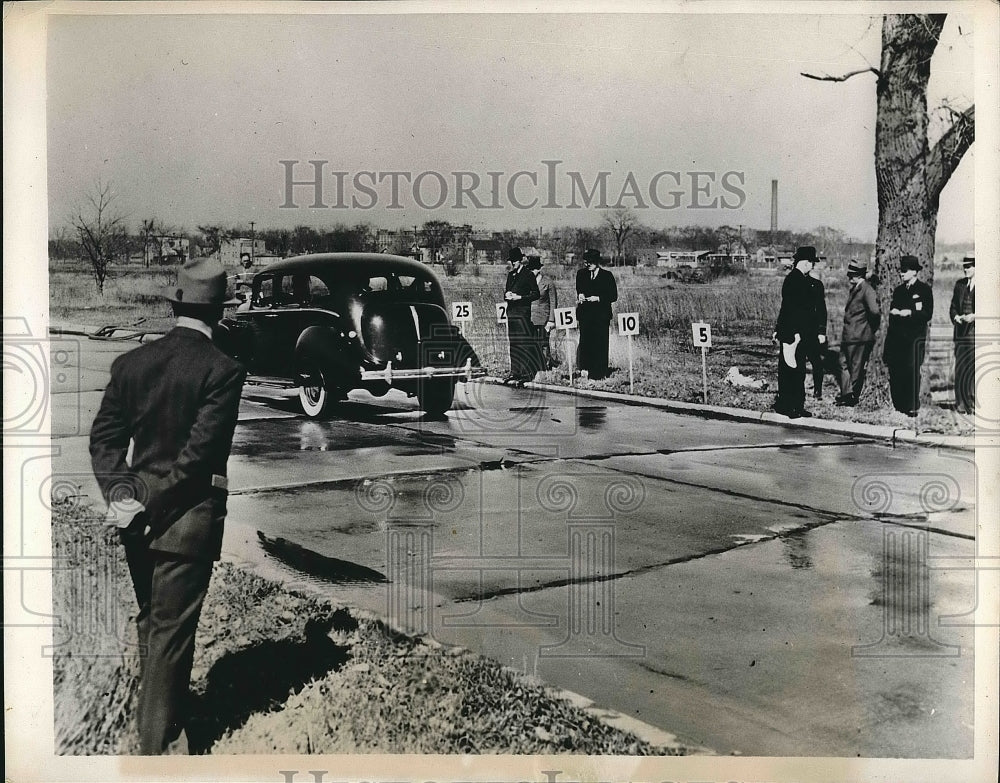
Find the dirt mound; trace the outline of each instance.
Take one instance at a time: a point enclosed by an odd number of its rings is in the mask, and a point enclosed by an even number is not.
[[[222,562],[215,569],[199,627],[192,679],[192,718],[187,732],[192,753],[494,753],[681,754],[684,747],[653,747],[561,699],[540,684],[466,651],[443,648],[435,642],[398,635],[379,621],[284,588]],[[61,618],[54,655],[57,753],[92,755],[136,753],[137,743],[134,721],[138,667],[133,622],[135,605],[127,569],[114,533],[85,508],[58,502],[53,509],[53,546],[64,567],[54,572],[54,609]]]

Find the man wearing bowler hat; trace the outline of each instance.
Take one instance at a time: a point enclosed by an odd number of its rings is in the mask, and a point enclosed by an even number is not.
[[[881,312],[875,291],[866,279],[867,266],[853,258],[848,264],[847,273],[849,288],[844,312],[840,351],[840,392],[834,403],[839,406],[853,406],[857,404],[862,391],[866,375],[866,367],[874,345],[875,335],[881,322]]]
[[[802,246],[797,249],[793,257],[794,266],[784,279],[782,286],[782,299],[774,335],[780,346],[778,370],[778,391],[773,410],[792,418],[812,416],[805,408],[805,364],[806,354],[817,334],[815,290],[808,276],[817,260],[815,248],[811,246]]]
[[[933,313],[933,295],[931,287],[917,278],[921,263],[914,255],[904,255],[900,261],[900,272],[902,283],[893,290],[890,303],[889,319],[883,355],[888,371],[892,402],[896,410],[915,418],[920,404],[920,373],[925,353],[927,329]]]
[[[510,358],[510,374],[505,382],[512,385],[519,386],[532,379],[540,366],[540,359],[535,358],[538,346],[531,320],[531,303],[537,300],[540,295],[536,279],[533,272],[527,268],[524,255],[518,247],[512,247],[508,253],[508,260],[513,266],[506,277],[504,298],[507,303],[507,322]]]
[[[963,258],[963,267],[964,277],[956,281],[950,306],[949,316],[953,326],[955,365],[954,371],[956,411],[965,414],[973,414],[975,410],[975,257],[971,256]]]
[[[611,272],[601,267],[600,252],[592,248],[586,250],[583,258],[585,267],[577,272],[576,278],[577,304],[577,315],[579,332],[578,367],[581,372],[587,371],[589,379],[598,380],[608,376],[609,326],[612,316],[612,305],[618,298],[617,284]]]
[[[176,326],[159,340],[140,346],[114,360],[110,380],[91,430],[90,449],[93,470],[109,507],[109,517],[118,525],[139,608],[136,619],[141,663],[138,721],[141,754],[154,755],[182,750],[196,628],[214,562],[220,556],[227,497],[227,466],[245,373],[244,368],[213,344],[212,335],[226,305],[239,303],[226,297],[226,274],[218,262],[197,258],[184,265],[166,296],[177,318]]]

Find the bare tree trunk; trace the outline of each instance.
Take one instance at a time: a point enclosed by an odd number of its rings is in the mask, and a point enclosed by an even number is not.
[[[867,385],[860,402],[865,409],[880,408],[889,405],[888,376],[882,357],[892,289],[899,284],[900,257],[914,254],[922,264],[921,276],[929,285],[933,285],[935,238],[940,193],[974,138],[974,107],[959,115],[934,147],[930,149],[928,139],[927,89],[931,62],[946,15],[933,15],[886,15],[883,20],[881,66],[878,80],[875,156],[879,217],[874,270],[879,280],[876,289],[880,303],[883,327],[877,334]]]

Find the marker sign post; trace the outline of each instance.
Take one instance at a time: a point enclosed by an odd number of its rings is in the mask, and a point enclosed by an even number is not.
[[[692,325],[693,343],[695,347],[700,347],[702,355],[703,387],[703,403],[707,405],[707,369],[706,358],[707,350],[712,347],[711,330],[710,324],[702,322],[694,322]]]
[[[454,302],[451,304],[452,320],[460,325],[460,330],[463,337],[465,336],[465,323],[472,320],[472,302]]]
[[[508,324],[507,311],[507,303],[505,302],[495,303],[496,315],[496,324]]]
[[[620,336],[628,336],[629,381],[630,394],[634,394],[633,350],[633,336],[638,335],[638,313],[619,313],[617,318],[618,322],[618,329]]]
[[[570,385],[574,386],[573,365],[573,347],[569,338],[570,330],[578,328],[578,324],[575,307],[566,307],[554,309],[554,316],[556,328],[565,330],[565,342],[569,371]]]

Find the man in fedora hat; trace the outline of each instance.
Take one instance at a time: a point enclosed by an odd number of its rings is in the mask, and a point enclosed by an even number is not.
[[[579,328],[578,367],[581,372],[587,371],[589,379],[600,380],[608,375],[609,327],[612,316],[612,305],[618,298],[617,284],[611,272],[601,267],[601,257],[598,250],[591,248],[585,251],[583,258],[585,266],[576,273],[577,317]]]
[[[774,335],[780,345],[778,369],[778,391],[774,406],[775,411],[793,418],[812,416],[805,408],[805,364],[806,354],[817,334],[817,324],[815,290],[808,276],[817,260],[815,248],[811,246],[802,246],[797,249],[793,257],[794,266],[784,279],[782,286],[782,299]]]
[[[862,391],[866,375],[866,367],[874,345],[875,335],[881,322],[881,312],[875,291],[866,279],[867,266],[853,258],[846,267],[849,288],[844,314],[840,350],[840,392],[834,403],[839,406],[856,406]]]
[[[889,375],[890,392],[893,405],[898,411],[915,418],[920,404],[920,375],[925,353],[927,329],[933,313],[933,295],[931,287],[917,278],[921,262],[913,255],[904,255],[900,261],[900,272],[902,283],[893,290],[890,302],[889,320],[883,354]]]
[[[197,258],[185,264],[166,295],[178,319],[175,327],[160,339],[141,346],[117,358],[112,365],[110,380],[91,430],[90,449],[93,470],[109,507],[109,517],[118,525],[139,608],[136,618],[141,665],[138,718],[140,750],[146,756],[175,750],[184,727],[196,628],[214,562],[219,558],[226,512],[227,466],[246,371],[212,342],[213,327],[222,316],[224,306],[239,302],[227,298],[225,272],[217,261]]]
[[[954,372],[956,410],[961,413],[972,415],[975,411],[975,256],[968,256],[963,259],[963,267],[964,277],[956,281],[950,306],[949,314],[953,327],[955,366]]]
[[[504,382],[515,385],[522,385],[527,381],[532,380],[542,361],[535,356],[538,351],[538,344],[531,321],[531,303],[537,300],[540,295],[535,275],[527,267],[523,253],[517,246],[508,251],[508,262],[513,265],[506,278],[504,298],[507,303],[507,322],[510,358],[510,374]]]

